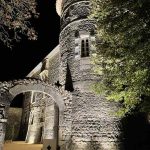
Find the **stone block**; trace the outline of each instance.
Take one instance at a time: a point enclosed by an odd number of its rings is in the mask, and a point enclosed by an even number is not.
[[[43,149],[41,150],[57,150],[57,140],[55,139],[43,139]]]

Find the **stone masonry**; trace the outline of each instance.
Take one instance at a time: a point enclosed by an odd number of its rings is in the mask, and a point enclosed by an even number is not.
[[[73,150],[112,150],[123,149],[122,144],[122,137],[120,118],[118,118],[113,115],[118,109],[118,104],[106,101],[103,96],[98,96],[93,93],[91,89],[91,85],[95,82],[97,82],[99,78],[94,75],[92,71],[92,66],[90,60],[95,50],[93,46],[95,41],[95,20],[89,20],[88,17],[90,9],[90,1],[78,0],[63,0],[57,2],[57,11],[59,12],[61,20],[60,47],[61,58],[62,64],[62,68],[69,68],[64,70],[63,75],[64,78],[68,69],[70,72],[70,77],[72,81],[73,90],[72,93],[72,117],[71,138],[71,142],[69,149]],[[89,49],[89,56],[85,57],[82,57],[83,46]],[[60,80],[62,85],[69,79],[65,78]],[[81,43],[86,40],[89,44],[84,45]]]
[[[92,84],[101,80],[92,71],[91,57],[95,52],[95,47],[94,47],[96,39],[95,34],[95,20],[89,20],[88,16],[90,11],[90,0],[57,0],[56,5],[56,10],[60,16],[61,24],[61,28],[59,40],[59,45],[44,58],[42,62],[30,72],[28,76],[29,80],[23,80],[0,83],[0,103],[3,107],[6,113],[7,109],[15,96],[22,92],[24,93],[24,99],[22,121],[22,126],[24,126],[26,130],[24,133],[25,140],[29,143],[41,143],[48,139],[50,144],[53,150],[57,150],[60,146],[60,150],[123,150],[122,139],[122,135],[121,118],[115,117],[114,114],[118,109],[119,105],[117,103],[108,101],[101,95],[96,95],[91,89]],[[4,120],[0,118],[0,144],[2,148],[5,132],[5,125]],[[4,117],[5,120],[8,117]]]

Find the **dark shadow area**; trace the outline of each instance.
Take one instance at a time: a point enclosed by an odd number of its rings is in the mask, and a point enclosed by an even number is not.
[[[16,107],[14,108],[18,107],[16,108],[22,108],[23,104],[23,94],[22,93],[18,95],[13,99],[13,100],[10,106],[11,107]]]
[[[124,140],[125,150],[150,150],[150,123],[148,121],[146,113],[137,113],[139,114],[131,115],[122,120],[124,133],[125,141]]]
[[[65,90],[67,90],[71,92],[74,90],[73,85],[71,74],[70,69],[68,63],[67,66],[67,70],[66,77]]]
[[[5,140],[9,141],[7,140],[12,141],[21,140],[20,138],[21,122],[22,114],[23,108],[22,110],[23,104],[23,94],[20,94],[16,96],[13,100],[8,111],[8,120],[6,126],[6,131]]]

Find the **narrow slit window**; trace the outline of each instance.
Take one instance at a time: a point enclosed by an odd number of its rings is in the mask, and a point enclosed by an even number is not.
[[[35,103],[36,99],[36,93],[33,93],[32,99],[32,103]]]
[[[89,42],[87,38],[86,40],[86,55],[88,58],[89,54]]]
[[[89,40],[87,39],[85,39],[81,41],[81,57],[88,57],[89,55]]]
[[[85,47],[84,40],[82,40],[81,47],[81,57],[85,57]]]

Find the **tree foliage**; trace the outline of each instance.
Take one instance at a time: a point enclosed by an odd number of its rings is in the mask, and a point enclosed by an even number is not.
[[[21,39],[21,35],[25,35],[30,39],[31,39],[35,40],[37,37],[35,33],[35,30],[32,28],[29,20],[34,16],[35,18],[38,14],[36,12],[36,1],[34,0],[0,0],[0,40],[5,44],[10,47],[13,41],[18,41]]]
[[[107,99],[116,101],[121,103],[122,107],[118,112],[118,114],[123,115],[132,112],[133,109],[138,108],[138,110],[146,111],[150,111],[149,103],[150,89],[150,0],[92,0],[92,5],[91,18],[95,19],[97,23],[97,33],[98,39],[97,46],[97,55],[93,58],[95,69],[94,67],[94,71],[101,76],[101,81],[94,86],[95,91],[99,93],[103,93]]]

